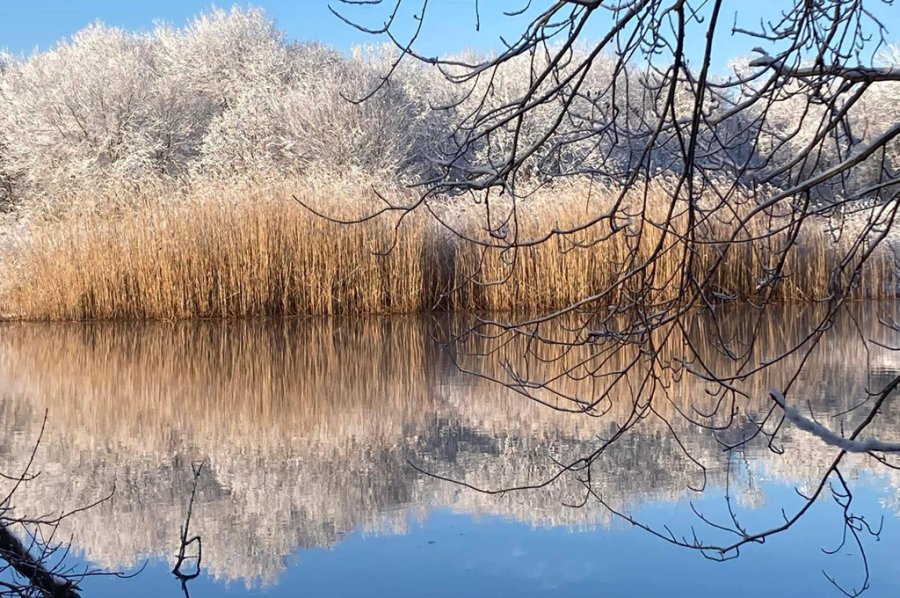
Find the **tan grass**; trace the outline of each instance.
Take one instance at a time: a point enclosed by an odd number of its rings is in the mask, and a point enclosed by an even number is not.
[[[837,240],[827,232],[824,218],[806,218],[794,239],[787,228],[792,214],[786,200],[756,215],[754,198],[733,196],[726,207],[706,197],[699,203],[692,242],[688,239],[689,217],[686,201],[673,199],[673,183],[660,178],[646,187],[637,187],[626,192],[615,216],[618,231],[613,233],[608,218],[584,227],[600,214],[609,213],[620,194],[620,188],[590,189],[579,183],[553,188],[517,207],[518,235],[514,229],[507,234],[520,245],[547,237],[546,242],[513,250],[470,243],[458,247],[455,268],[457,284],[469,290],[454,298],[460,308],[494,310],[559,308],[594,296],[604,305],[654,307],[687,299],[729,300],[824,301],[836,287],[852,287],[851,296],[873,298],[892,296],[896,278],[893,257],[884,242],[865,264],[858,281],[850,286],[850,276],[864,249],[851,250],[862,229],[858,218],[855,226],[847,225]],[[490,227],[485,222],[475,234],[481,243],[491,243],[489,230],[499,227],[507,216],[502,207],[495,206]],[[784,256],[781,281],[774,285],[760,285]],[[847,269],[832,282],[835,267],[849,254]],[[553,230],[574,232],[547,235]],[[467,218],[469,231],[474,218]]]
[[[394,249],[384,258],[375,254],[390,245],[394,224],[383,218],[360,226],[342,226],[315,216],[291,198],[295,190],[286,186],[237,190],[206,188],[168,202],[150,198],[117,211],[102,210],[66,216],[61,222],[35,224],[16,248],[15,262],[6,264],[13,274],[5,290],[4,309],[13,316],[28,319],[167,319],[306,314],[408,312],[422,309],[422,245],[424,241],[421,217],[406,219]],[[336,187],[300,189],[299,195],[311,204],[334,203],[333,194],[348,191]],[[358,187],[351,190],[361,210],[376,197]]]
[[[521,202],[505,233],[492,233],[510,213],[500,197],[493,202],[489,224],[483,206],[446,198],[435,203],[432,214],[419,210],[405,218],[397,229],[397,212],[357,225],[341,225],[316,216],[292,198],[341,218],[355,218],[385,205],[372,189],[380,186],[395,204],[415,201],[412,192],[378,182],[356,181],[319,184],[304,180],[239,186],[209,185],[173,190],[151,186],[60,200],[68,208],[60,215],[37,208],[4,227],[0,265],[0,314],[7,318],[48,320],[209,318],[358,313],[405,313],[440,308],[459,310],[527,310],[556,308],[593,296],[599,305],[655,307],[690,300],[730,298],[760,300],[770,292],[776,300],[805,301],[827,298],[835,289],[832,273],[855,239],[848,231],[835,243],[820,220],[807,220],[793,245],[783,227],[789,217],[768,212],[745,218],[756,204],[700,205],[690,242],[687,202],[672,199],[671,186],[663,179],[625,194],[612,232],[608,218],[585,227],[597,215],[608,211],[618,196],[618,189],[600,189],[581,182],[555,186]],[[892,252],[884,248],[873,255],[853,293],[867,297],[893,295],[895,278]],[[771,288],[759,284],[787,247],[783,280]],[[836,282],[846,286],[851,267]],[[468,241],[451,234],[447,227],[463,233]],[[567,234],[550,234],[552,230],[574,231]],[[513,241],[527,245],[510,250]]]

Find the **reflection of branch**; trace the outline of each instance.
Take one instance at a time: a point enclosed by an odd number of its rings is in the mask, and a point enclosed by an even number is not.
[[[187,582],[199,576],[201,571],[202,549],[202,543],[200,535],[188,537],[193,505],[195,500],[199,478],[203,467],[203,461],[197,466],[192,465],[193,475],[193,485],[184,524],[181,528],[180,543],[179,549],[172,572],[181,582],[182,589],[186,597],[189,597]],[[196,559],[195,569],[189,573],[182,572],[182,567],[186,560]],[[186,556],[186,548],[195,542],[197,546],[197,556]]]
[[[32,473],[36,456],[45,432],[48,416],[45,410],[40,430],[23,470],[16,477],[0,472],[0,478],[13,481],[13,485],[0,501],[0,558],[4,563],[0,565],[0,573],[13,572],[12,580],[0,581],[0,596],[38,596],[50,598],[76,598],[80,596],[79,581],[90,576],[131,577],[119,572],[109,572],[87,569],[79,571],[65,564],[69,549],[65,544],[54,539],[58,527],[63,520],[76,514],[93,508],[109,499],[114,491],[93,503],[56,515],[49,515],[35,518],[12,516],[14,496],[22,485],[33,481],[39,473]],[[21,529],[23,540],[12,531]],[[51,564],[52,556],[56,562]]]
[[[861,440],[850,439],[839,435],[817,422],[804,416],[796,409],[786,405],[786,399],[780,391],[773,389],[769,391],[773,400],[783,409],[785,418],[798,428],[814,435],[827,444],[841,448],[844,452],[855,453],[867,453],[872,451],[883,452],[900,452],[900,443],[891,443],[872,438]]]

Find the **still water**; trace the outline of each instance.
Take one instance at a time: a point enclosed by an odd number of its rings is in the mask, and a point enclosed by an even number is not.
[[[673,376],[651,389],[620,384],[597,417],[557,411],[458,367],[501,379],[519,357],[521,370],[546,379],[551,369],[584,357],[486,337],[469,337],[449,346],[440,344],[459,324],[447,318],[418,317],[135,324],[7,324],[0,327],[0,472],[21,471],[48,416],[35,461],[41,475],[18,488],[13,503],[18,513],[59,513],[110,498],[61,522],[56,537],[72,541],[65,565],[137,574],[127,579],[92,577],[80,582],[86,596],[273,596],[760,596],[840,596],[825,574],[849,588],[858,588],[869,569],[869,596],[900,596],[900,472],[855,455],[840,468],[854,492],[851,510],[877,527],[883,517],[880,539],[862,533],[865,563],[852,539],[832,556],[845,530],[842,510],[828,491],[790,530],[741,549],[740,557],[720,564],[629,524],[623,514],[664,535],[726,544],[733,534],[709,524],[736,521],[750,533],[780,525],[801,506],[838,451],[785,423],[771,448],[758,441],[729,452],[722,449],[772,410],[767,388],[783,388],[799,368],[791,396],[836,431],[860,419],[856,411],[837,417],[900,373],[900,355],[880,345],[900,344],[900,336],[879,322],[898,308],[864,303],[841,315],[809,358],[791,357],[738,384],[745,390],[726,425],[702,427],[692,423],[721,403],[710,385],[688,375]],[[716,335],[740,344],[742,331],[755,330],[751,363],[758,364],[800,339],[817,317],[816,312],[771,309],[754,329],[745,313],[721,313],[715,325]],[[448,480],[490,490],[551,480],[562,463],[588,455],[623,425],[636,398],[654,407],[593,463],[588,497],[583,482],[570,472],[541,488],[488,495]],[[171,572],[193,485],[192,463],[204,463],[198,481],[189,532],[202,538],[201,573],[184,588]],[[557,395],[593,397],[630,356],[619,355],[582,377],[575,366],[553,383]],[[710,338],[711,320],[699,314],[689,333],[711,366],[728,359]],[[900,408],[893,399],[866,433],[896,441]]]

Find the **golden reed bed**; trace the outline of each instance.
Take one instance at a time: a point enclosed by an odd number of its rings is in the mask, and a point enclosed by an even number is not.
[[[595,295],[602,306],[630,304],[636,296],[653,305],[683,300],[680,282],[690,255],[689,272],[715,298],[758,299],[769,290],[758,286],[787,246],[786,216],[763,212],[740,225],[737,218],[755,207],[749,197],[744,205],[705,206],[688,244],[686,203],[672,202],[665,180],[628,192],[614,221],[620,230],[612,235],[608,218],[568,234],[547,235],[553,229],[575,229],[610,209],[618,191],[575,182],[545,189],[519,205],[515,224],[502,227],[507,211],[500,197],[493,202],[489,223],[483,206],[464,199],[443,198],[401,220],[397,211],[359,225],[341,225],[316,216],[295,200],[341,218],[352,218],[384,206],[373,189],[378,188],[398,205],[416,200],[410,191],[369,181],[329,182],[292,181],[236,187],[210,184],[173,191],[152,187],[64,199],[69,208],[50,218],[46,209],[24,214],[5,226],[0,239],[0,316],[11,319],[58,320],[113,319],[171,319],[365,313],[405,313],[435,309],[466,310],[527,310],[555,308]],[[806,301],[824,298],[832,291],[832,271],[856,238],[846,231],[837,242],[820,220],[808,220],[787,252],[783,280],[775,287],[775,300]],[[854,292],[865,297],[894,296],[895,276],[891,252],[883,248],[870,259]],[[525,246],[509,248],[513,240]]]

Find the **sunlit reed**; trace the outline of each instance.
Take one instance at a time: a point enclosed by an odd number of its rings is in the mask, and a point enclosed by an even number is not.
[[[517,205],[515,213],[498,198],[488,219],[484,207],[459,198],[438,198],[429,211],[391,212],[360,224],[340,224],[311,212],[308,207],[342,219],[358,218],[384,207],[383,194],[395,205],[412,205],[415,193],[380,181],[359,180],[321,184],[299,180],[234,187],[206,185],[179,191],[152,186],[107,196],[69,198],[66,205],[77,206],[58,214],[26,214],[6,231],[0,288],[0,314],[7,318],[47,320],[125,319],[167,319],[414,312],[434,309],[469,310],[527,310],[556,308],[594,296],[596,305],[654,308],[666,303],[772,299],[786,301],[822,300],[844,287],[857,297],[893,296],[895,274],[890,250],[879,248],[852,286],[851,274],[863,250],[850,251],[862,228],[848,226],[836,242],[822,218],[809,218],[790,243],[789,215],[777,216],[778,207],[751,216],[753,204],[720,206],[709,199],[699,203],[692,227],[685,200],[673,200],[665,180],[626,192],[617,210],[611,210],[620,190],[579,183],[557,185]],[[782,276],[770,285],[766,280],[785,254]],[[837,265],[849,253],[848,267],[835,275]]]

